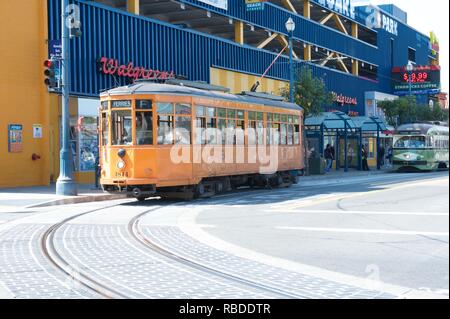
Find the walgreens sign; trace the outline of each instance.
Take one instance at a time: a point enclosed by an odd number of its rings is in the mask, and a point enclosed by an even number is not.
[[[98,59],[98,70],[102,73],[108,75],[123,77],[127,77],[135,80],[139,79],[160,80],[171,79],[175,77],[174,71],[162,71],[150,69],[147,69],[141,66],[135,66],[133,62],[129,62],[128,64],[120,64],[118,60],[111,58],[106,57],[102,57]]]

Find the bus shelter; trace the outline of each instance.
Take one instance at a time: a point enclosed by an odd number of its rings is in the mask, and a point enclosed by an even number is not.
[[[369,159],[372,159],[371,166],[377,166],[377,170],[381,168],[378,158],[378,154],[380,143],[380,135],[387,130],[386,125],[383,120],[377,117],[350,117],[346,114],[342,112],[326,112],[316,116],[310,116],[305,119],[305,132],[308,145],[308,160],[314,161],[322,159],[324,155],[325,146],[329,144],[333,146],[335,150],[335,169],[339,170],[343,168],[346,172],[351,168],[362,170],[362,155],[361,151],[363,144],[368,151]]]
[[[348,156],[349,154],[348,146],[350,141],[358,141],[360,136],[359,131],[351,117],[342,112],[326,112],[319,115],[307,117],[305,120],[305,129],[308,146],[308,156],[314,161],[323,158],[325,147],[328,144],[334,147],[336,160],[336,171],[343,167],[346,172],[350,165]],[[356,147],[355,151],[356,151],[355,155],[359,154]],[[354,161],[359,162],[356,159],[350,158]]]
[[[369,166],[376,166],[378,170],[381,169],[381,160],[379,152],[381,147],[381,138],[384,132],[388,131],[387,125],[383,120],[378,117],[371,116],[373,117],[353,117],[352,119],[361,134],[360,138],[361,142],[361,146],[364,145],[368,154],[368,158]]]

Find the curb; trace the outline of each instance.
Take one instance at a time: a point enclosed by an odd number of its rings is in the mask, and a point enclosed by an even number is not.
[[[384,174],[389,174],[392,172],[390,171],[375,171],[364,174],[353,174],[345,173],[337,175],[329,175],[325,174],[321,175],[316,175],[300,176],[300,179],[306,181],[326,180],[341,179],[348,179],[354,177],[365,177]]]
[[[39,208],[44,207],[64,205],[84,203],[104,201],[122,199],[127,198],[127,194],[104,194],[100,195],[90,195],[84,196],[70,197],[54,200],[28,206],[24,208]]]

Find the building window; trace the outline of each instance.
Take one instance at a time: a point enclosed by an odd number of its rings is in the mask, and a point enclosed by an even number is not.
[[[408,61],[413,62],[411,63],[416,63],[416,50],[412,48],[408,48]]]

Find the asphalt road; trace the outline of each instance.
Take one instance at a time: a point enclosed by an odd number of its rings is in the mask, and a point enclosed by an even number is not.
[[[449,185],[448,172],[430,174],[395,174],[377,176],[370,181],[366,179],[355,179],[335,184],[318,183],[321,185],[298,186],[289,190],[279,190],[224,202],[208,207],[198,214],[197,222],[208,226],[203,229],[214,236],[239,246],[268,255],[362,278],[374,278],[383,282],[441,294],[448,295],[449,283]]]
[[[103,294],[89,286],[97,282],[103,291],[117,293],[128,298],[313,298],[401,298],[412,297],[449,298],[449,181],[448,172],[425,174],[382,174],[367,176],[307,179],[290,188],[242,190],[206,199],[189,202],[151,199],[141,203],[132,199],[58,206],[0,213],[0,298],[103,298]]]

